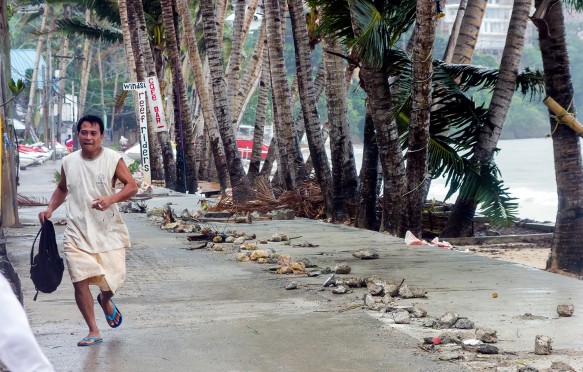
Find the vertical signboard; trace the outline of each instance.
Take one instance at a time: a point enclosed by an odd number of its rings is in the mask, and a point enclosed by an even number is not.
[[[148,101],[150,110],[150,114],[154,128],[154,131],[157,132],[167,131],[166,123],[161,97],[158,80],[156,76],[151,76],[147,78],[147,85]]]
[[[139,130],[140,144],[140,150],[142,161],[143,176],[145,184],[151,184],[150,155],[148,138],[147,125],[146,98],[147,95],[146,90],[146,83],[142,82],[135,83],[123,83],[123,90],[132,90],[137,92],[137,113],[140,126]]]

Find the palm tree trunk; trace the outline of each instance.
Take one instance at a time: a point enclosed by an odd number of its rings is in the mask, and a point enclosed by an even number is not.
[[[208,88],[205,83],[201,59],[196,43],[195,35],[191,20],[187,17],[182,17],[182,24],[185,32],[186,42],[188,49],[188,55],[190,59],[197,93],[200,99],[201,109],[204,120],[204,124],[210,141],[210,147],[212,151],[216,167],[218,174],[219,182],[222,192],[228,187],[228,169],[226,161],[225,152],[220,136],[217,120],[213,114],[213,107],[208,92]],[[178,8],[180,14],[189,14],[189,12],[186,0],[178,0]]]
[[[465,12],[467,6],[468,0],[460,0],[459,6],[457,11],[455,20],[452,26],[452,28],[446,49],[444,53],[443,60],[447,63],[451,63],[453,58],[454,50],[457,43],[458,38],[462,22]]]
[[[225,75],[227,81],[228,95],[228,100],[231,105],[231,110],[233,110],[236,100],[235,98],[239,90],[241,62],[241,53],[244,40],[242,39],[243,29],[242,31],[246,8],[245,4],[246,0],[236,0],[234,5],[235,9],[235,18],[233,24],[232,44],[230,57]]]
[[[83,52],[83,56],[84,58],[82,66],[81,81],[80,85],[79,98],[79,112],[80,116],[85,115],[85,108],[87,92],[87,88],[88,84],[91,67],[92,54],[93,50],[91,40],[85,37]],[[87,9],[86,12],[86,23],[90,23],[91,19],[91,10]]]
[[[279,5],[278,0],[267,0],[265,3],[265,12],[267,32],[270,36],[268,42],[273,93],[275,98],[273,106],[277,106],[278,120],[281,127],[277,128],[278,136],[278,148],[280,153],[278,167],[286,189],[291,190],[295,188],[296,182],[302,181],[306,178],[303,160],[299,151],[299,140],[296,135],[290,104],[291,100],[284,60],[284,45],[282,31],[282,18]]]
[[[551,271],[557,271],[564,270],[579,276],[583,275],[583,247],[581,243],[583,236],[583,173],[580,139],[576,133],[565,125],[557,124],[553,113],[549,112],[553,143],[556,180],[557,184],[558,204],[554,235],[550,257],[546,268]],[[541,25],[545,28],[539,28],[539,38],[545,76],[546,94],[574,114],[576,110],[573,104],[573,90],[564,24],[563,5],[559,2],[553,4],[549,9],[543,21],[533,20],[536,26]],[[542,0],[535,0],[537,10],[546,2]]]
[[[487,120],[481,128],[477,143],[474,147],[474,154],[471,160],[479,169],[488,163],[492,158],[504,124],[516,86],[516,80],[524,43],[529,10],[531,5],[531,0],[515,0],[506,41],[501,61],[498,78],[489,108]],[[473,218],[479,201],[474,197],[464,198],[458,197],[446,228],[442,234],[447,237],[470,236],[473,232]]]
[[[405,171],[397,127],[394,121],[389,122],[391,96],[387,73],[383,69],[363,63],[360,74],[363,85],[368,97],[371,112],[371,116],[375,129],[383,175],[383,212],[380,230],[388,232],[396,236],[400,231],[403,197],[405,186]]]
[[[38,42],[37,43],[36,56],[34,65],[27,109],[25,116],[25,137],[26,139],[30,134],[35,142],[39,140],[34,132],[33,117],[35,105],[35,99],[38,82],[37,82],[40,59],[43,43],[48,15],[50,6],[45,6]]]
[[[343,59],[335,55],[325,53],[323,57],[326,71],[326,86],[329,130],[330,138],[330,149],[332,161],[333,191],[334,209],[336,214],[335,219],[342,222],[349,218],[349,206],[354,204],[358,187],[358,180],[348,118],[348,113]],[[325,38],[323,45],[326,51],[341,52],[337,41],[330,38]]]
[[[358,204],[354,226],[360,228],[374,230],[379,228],[378,223],[376,209],[378,196],[377,191],[380,185],[378,181],[378,176],[380,168],[379,159],[379,150],[375,136],[374,126],[370,112],[370,107],[366,103],[366,113],[364,126],[363,143],[363,155],[359,178],[359,187],[356,194],[358,198]]]
[[[403,237],[408,229],[416,236],[422,236],[422,216],[425,198],[425,183],[427,178],[428,168],[427,160],[428,156],[431,92],[433,68],[433,46],[435,35],[434,0],[417,0],[415,34],[417,35],[413,49],[413,75],[411,120],[409,125],[408,148],[406,174],[407,190],[405,194],[405,205],[400,234]]]
[[[332,184],[332,177],[321,131],[319,117],[316,106],[315,93],[311,74],[310,51],[309,40],[302,0],[287,0],[289,12],[291,19],[295,50],[296,62],[296,70],[299,94],[301,103],[305,130],[311,157],[313,161],[316,178],[324,198],[325,205],[328,218],[336,219],[335,208],[337,204],[333,201]],[[346,106],[344,106],[344,118],[346,118]],[[344,126],[348,127],[346,121]],[[350,190],[343,190],[347,192]]]
[[[196,153],[194,145],[196,138],[190,118],[191,117],[186,94],[186,87],[180,71],[180,57],[178,47],[178,36],[175,21],[176,14],[173,0],[161,0],[161,4],[166,44],[173,81],[174,112],[176,123],[176,149],[177,153],[176,172],[177,190],[184,192],[195,193],[198,189],[198,184],[196,166]]]
[[[467,7],[464,14],[453,55],[452,62],[456,64],[470,64],[477,41],[479,32],[482,22],[486,7],[487,0],[468,0]]]
[[[232,125],[230,114],[230,107],[226,90],[220,44],[217,35],[216,23],[212,0],[203,0],[201,3],[201,10],[204,27],[204,31],[207,48],[207,53],[212,83],[212,89],[214,97],[213,104],[216,117],[219,125],[219,129],[225,152],[233,194],[233,199],[238,202],[243,202],[251,200],[255,197],[255,193],[251,188],[250,182],[246,175],[242,165]]]
[[[259,173],[261,160],[261,153],[263,142],[263,138],[266,115],[267,101],[269,90],[270,77],[269,58],[268,53],[264,51],[263,58],[263,62],[261,68],[261,77],[259,87],[258,99],[256,109],[256,114],[254,132],[253,147],[248,172],[248,176],[251,183],[254,183],[256,178]],[[268,42],[263,37],[264,43]]]
[[[155,144],[154,151],[151,158],[156,158],[156,169],[152,163],[152,173],[155,179],[164,179],[166,187],[173,190],[177,188],[176,181],[177,174],[176,167],[176,162],[173,153],[168,131],[166,130],[156,132],[154,129],[154,123],[156,122],[155,113],[150,112],[150,124],[148,128],[149,139]],[[153,77],[158,78],[154,57],[150,43],[148,34],[146,31],[146,25],[143,7],[141,0],[132,0],[136,16],[137,26],[135,31],[138,36],[138,43],[140,51],[143,55],[144,67],[144,80],[146,77]],[[154,169],[158,170],[154,174]]]

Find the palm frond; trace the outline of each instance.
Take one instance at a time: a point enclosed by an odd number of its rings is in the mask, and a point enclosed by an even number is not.
[[[109,28],[105,28],[95,24],[87,24],[84,19],[74,18],[68,19],[60,19],[55,22],[55,28],[54,32],[60,33],[66,35],[73,33],[82,35],[93,40],[101,40],[110,43],[119,43],[123,42],[123,36],[120,30]]]
[[[112,24],[119,26],[121,22],[120,19],[120,15],[117,1],[113,0],[46,0],[47,3],[55,5],[60,4],[74,4],[83,9],[88,9],[92,10],[99,20],[105,20]]]
[[[583,11],[583,0],[563,0],[562,3],[564,3],[567,8],[572,9],[579,11]]]
[[[509,195],[508,188],[503,185],[503,181],[499,179],[500,172],[496,165],[491,161],[481,165],[478,172],[469,172],[460,190],[459,198],[466,200],[470,198],[475,200],[480,205],[480,209],[489,220],[494,224],[500,226],[509,226],[517,217],[516,213],[518,205],[515,198]]]

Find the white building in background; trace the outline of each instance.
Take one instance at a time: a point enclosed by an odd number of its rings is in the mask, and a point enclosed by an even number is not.
[[[488,0],[484,16],[480,30],[476,47],[477,52],[501,56],[505,43],[512,12],[513,4],[513,0]],[[446,29],[447,34],[451,34],[452,27],[456,17],[460,1],[453,0],[445,5],[445,16],[442,20]],[[525,46],[533,46],[533,27],[532,22],[528,22]]]

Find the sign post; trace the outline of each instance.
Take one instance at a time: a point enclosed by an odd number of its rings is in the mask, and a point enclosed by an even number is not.
[[[167,131],[166,121],[164,113],[163,108],[159,86],[158,78],[155,76],[151,76],[147,78],[147,86],[148,100],[150,112],[151,119],[154,124],[154,131],[157,132]]]
[[[142,161],[143,176],[145,184],[151,184],[150,154],[149,147],[147,127],[146,97],[146,83],[142,82],[137,82],[133,83],[123,83],[123,89],[136,91],[137,95],[137,109],[140,126],[139,130],[140,140],[140,150]]]

